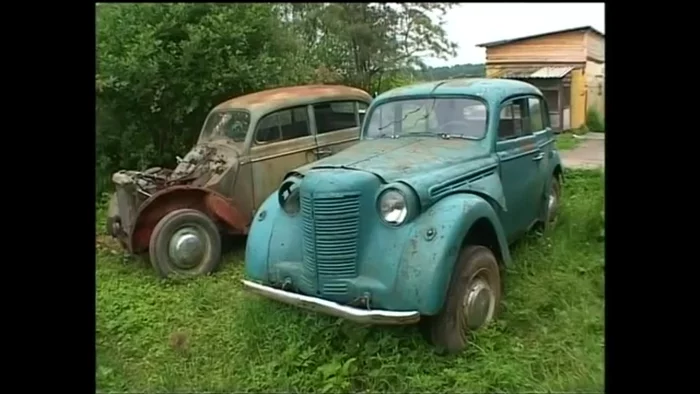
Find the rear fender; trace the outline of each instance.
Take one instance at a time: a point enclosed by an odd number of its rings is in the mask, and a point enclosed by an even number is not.
[[[542,192],[542,202],[540,210],[540,220],[544,222],[545,220],[546,222],[547,206],[548,201],[547,197],[553,181],[555,178],[559,180],[560,184],[564,183],[563,167],[559,153],[556,151],[552,151],[550,161],[550,168],[548,172],[552,176],[548,176],[545,182],[544,188]]]
[[[403,300],[409,300],[423,315],[435,315],[441,310],[450,281],[463,241],[473,224],[482,219],[488,220],[495,232],[499,249],[503,264],[510,264],[511,258],[504,233],[496,213],[490,203],[480,196],[469,193],[461,193],[447,196],[438,202],[417,218],[414,223],[410,238],[403,250],[395,289]]]
[[[153,229],[158,222],[168,213],[178,209],[196,209],[206,214],[217,222],[226,230],[235,234],[246,234],[248,230],[249,219],[244,216],[235,206],[233,202],[217,192],[201,187],[186,185],[179,185],[167,188],[155,193],[150,197],[139,207],[129,241],[129,248],[132,253],[139,253],[147,250]]]

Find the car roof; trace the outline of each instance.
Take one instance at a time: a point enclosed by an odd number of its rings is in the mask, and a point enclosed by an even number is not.
[[[488,101],[500,102],[507,97],[518,94],[529,94],[542,95],[541,91],[532,85],[524,82],[510,79],[486,78],[462,78],[458,79],[452,79],[415,84],[393,89],[378,96],[374,101],[378,102],[406,96],[427,96],[433,94],[456,94],[471,95],[483,98]]]
[[[340,85],[302,85],[296,86],[276,88],[236,97],[226,101],[216,106],[215,110],[239,108],[247,109],[251,111],[260,111],[266,113],[274,111],[279,109],[316,103],[318,102],[339,100],[356,100],[369,103],[372,99],[368,93],[356,88]]]

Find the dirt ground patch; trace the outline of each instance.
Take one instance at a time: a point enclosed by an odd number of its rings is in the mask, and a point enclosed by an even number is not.
[[[604,167],[605,157],[605,143],[604,139],[584,139],[574,149],[560,152],[565,168],[576,168],[580,169],[589,168],[597,168]]]

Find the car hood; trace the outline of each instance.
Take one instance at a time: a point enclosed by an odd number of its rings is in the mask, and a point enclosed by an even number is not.
[[[406,137],[395,139],[364,140],[330,157],[309,164],[293,171],[302,175],[312,169],[329,169],[333,168],[365,171],[370,172],[381,178],[386,183],[403,182],[413,187],[419,194],[422,200],[428,199],[428,190],[431,186],[447,183],[457,178],[463,177],[487,167],[493,167],[497,163],[496,158],[490,155],[489,150],[483,147],[482,141],[455,139],[446,140],[433,137]]]

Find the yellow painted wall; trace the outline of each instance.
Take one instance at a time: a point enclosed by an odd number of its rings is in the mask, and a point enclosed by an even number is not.
[[[571,96],[570,100],[571,128],[577,128],[581,126],[585,123],[586,103],[586,97],[587,93],[585,77],[584,78],[583,69],[579,69],[571,70]]]
[[[603,72],[603,64],[590,60],[586,62],[585,74],[585,78],[588,98],[587,103],[587,108],[595,108],[600,114],[604,116],[605,104],[605,80]]]

